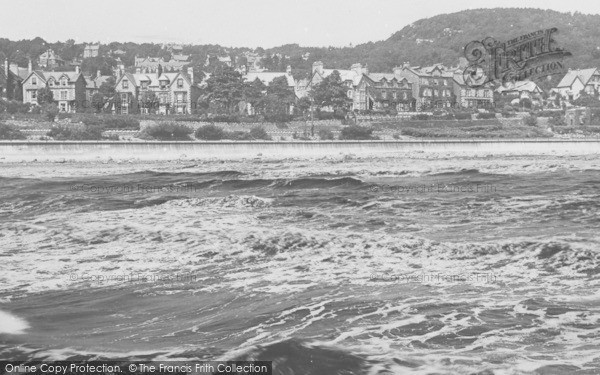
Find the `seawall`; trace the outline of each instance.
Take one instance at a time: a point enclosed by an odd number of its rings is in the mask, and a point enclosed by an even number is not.
[[[365,155],[389,155],[415,152],[420,153],[424,152],[477,155],[499,155],[503,154],[522,155],[575,155],[600,154],[600,140],[592,139],[571,140],[525,139],[521,140],[430,140],[358,141],[303,141],[281,142],[262,141],[184,142],[145,142],[71,141],[0,141],[0,162],[29,161],[36,160],[40,161],[73,160],[81,161],[102,159],[125,160],[131,159],[148,160],[206,159],[216,158],[227,159],[252,158],[259,156],[279,158],[294,157],[318,157],[344,154]]]

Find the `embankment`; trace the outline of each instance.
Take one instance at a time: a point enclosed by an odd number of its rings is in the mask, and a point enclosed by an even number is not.
[[[417,152],[477,155],[577,155],[600,154],[600,140],[591,140],[587,139],[573,140],[525,139],[521,140],[441,140],[379,141],[332,141],[328,142],[310,141],[275,142],[266,141],[236,142],[229,141],[215,142],[166,142],[50,141],[0,141],[0,162],[29,161],[37,160],[42,161],[73,160],[80,161],[104,159],[123,160],[131,159],[146,160],[205,159],[215,158],[226,159],[250,158],[259,156],[279,158],[296,157],[318,157],[343,154],[366,155],[379,155]]]

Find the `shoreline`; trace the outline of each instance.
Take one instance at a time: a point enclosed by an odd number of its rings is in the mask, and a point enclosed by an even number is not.
[[[600,154],[600,140],[592,139],[512,139],[508,140],[492,139],[470,139],[468,140],[392,140],[339,141],[169,141],[116,142],[112,141],[0,141],[0,163],[44,161],[51,162],[109,161],[114,160],[158,161],[181,160],[236,160],[261,157],[285,159],[298,157],[302,158],[331,157],[341,155],[350,155],[374,157],[379,156],[386,156],[390,157],[423,153],[430,154],[448,153],[452,156],[462,156],[479,157],[483,156],[580,155],[591,155]]]

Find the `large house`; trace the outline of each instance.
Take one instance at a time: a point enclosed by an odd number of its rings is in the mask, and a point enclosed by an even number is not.
[[[275,78],[284,77],[286,80],[288,88],[291,92],[296,94],[296,81],[292,75],[291,66],[287,66],[286,72],[261,72],[253,71],[243,74],[243,78],[244,82],[249,83],[258,80],[264,85],[268,87],[272,83]],[[247,105],[247,110],[249,114],[253,114],[254,111],[249,102]],[[290,113],[294,112],[293,111],[293,104],[289,109]]]
[[[454,94],[456,98],[456,104],[463,108],[477,108],[475,109],[484,108],[482,109],[492,108],[494,104],[494,89],[492,83],[487,83],[479,87],[473,87],[465,83],[463,75],[463,71],[459,69],[455,72],[453,77],[454,89]]]
[[[86,58],[93,58],[99,56],[99,51],[100,45],[98,44],[93,44],[91,45],[86,45],[84,49],[83,56],[84,60]]]
[[[416,110],[423,110],[447,108],[451,108],[455,105],[456,99],[454,95],[454,74],[452,70],[440,64],[426,67],[410,67],[407,62],[401,67],[394,68],[394,75],[405,78],[412,84],[413,96],[416,100]]]
[[[365,73],[363,78],[357,86],[354,93],[353,102],[354,109],[365,110],[377,110],[414,111],[416,103],[416,101],[413,97],[412,89],[412,85],[406,78],[398,77],[392,73]]]
[[[114,104],[113,111],[119,113],[133,113],[139,110],[144,113],[156,111],[160,114],[191,114],[193,106],[197,101],[199,94],[199,89],[193,82],[193,70],[189,68],[187,74],[184,72],[166,72],[162,73],[154,72],[149,72],[143,73],[138,69],[136,73],[125,73],[117,79],[115,89],[120,98],[120,102]],[[149,93],[153,93],[157,101],[153,103],[147,103],[145,98],[150,97]]]
[[[342,82],[347,89],[347,97],[352,100],[352,110],[385,110],[390,109],[398,111],[411,111],[415,109],[416,102],[412,92],[412,83],[405,78],[393,73],[369,73],[368,67],[364,67],[359,63],[353,64],[349,70],[339,69],[325,69],[322,62],[318,61],[313,64],[311,77],[307,80],[303,80],[297,83],[296,92],[298,97],[305,97],[313,87],[317,85],[337,70],[339,73]]]
[[[159,68],[164,72],[170,72],[183,71],[191,62],[185,61],[172,59],[167,62],[163,58],[159,58],[151,57],[141,58],[135,57],[135,67],[140,69],[142,72],[153,73],[159,73]]]
[[[594,67],[589,69],[585,69],[569,70],[556,87],[552,89],[552,91],[558,93],[563,97],[572,100],[577,99],[582,91],[597,98],[600,98],[600,71]]]
[[[65,65],[65,61],[58,56],[53,50],[49,49],[41,54],[38,58],[38,67],[43,68],[52,69],[63,66]]]
[[[53,72],[38,70],[32,71],[23,82],[23,101],[27,103],[37,104],[37,95],[39,89],[46,87],[52,91],[54,100],[57,104],[60,112],[72,112],[79,108],[85,107],[86,93],[86,82],[84,76],[80,73],[79,69],[73,72]]]

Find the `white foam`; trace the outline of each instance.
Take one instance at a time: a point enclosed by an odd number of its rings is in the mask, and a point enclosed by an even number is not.
[[[26,321],[18,317],[0,310],[0,334],[23,334],[25,330],[29,328],[29,326]]]

